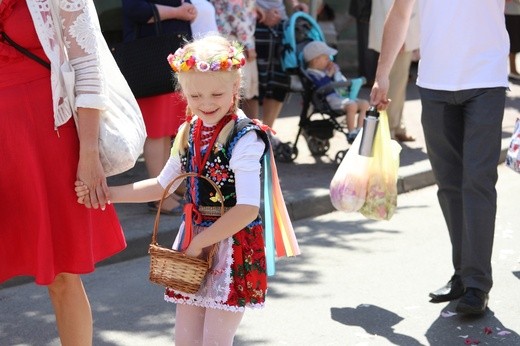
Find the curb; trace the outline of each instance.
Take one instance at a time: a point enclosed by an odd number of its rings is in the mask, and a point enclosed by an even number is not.
[[[336,211],[331,202],[328,188],[313,189],[312,193],[297,193],[293,196],[286,198],[286,204],[287,210],[292,221],[315,217]],[[428,160],[424,160],[411,166],[403,167],[400,168],[397,184],[398,194],[400,194],[430,186],[435,184],[434,177]],[[150,242],[150,235],[147,233],[136,237],[126,237],[127,248],[121,252],[97,264],[97,267],[108,265],[149,255],[147,251]],[[0,285],[0,289],[21,285],[33,281],[32,277],[16,277]],[[170,230],[161,230],[161,239],[173,239],[176,235],[179,222],[173,224]],[[502,141],[502,147],[499,160],[499,164],[504,163],[510,139],[505,137]]]
[[[297,198],[286,200],[287,209],[292,221],[323,215],[332,212],[337,211],[333,206],[330,200],[329,192],[329,188],[322,188],[315,191],[311,197]],[[415,165],[410,169],[407,167],[400,168],[400,175],[397,182],[398,194],[404,193],[430,186],[435,184],[435,179],[429,161],[425,160]],[[499,159],[499,164],[503,164],[506,156],[510,140],[509,138],[502,139],[501,153]],[[421,167],[418,171],[417,166]]]

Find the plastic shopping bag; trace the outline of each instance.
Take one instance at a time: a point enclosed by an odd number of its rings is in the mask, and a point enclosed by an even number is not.
[[[507,153],[505,161],[506,166],[510,167],[513,170],[518,173],[520,173],[520,118],[517,118],[516,121],[515,126],[509,147]]]
[[[379,118],[379,125],[374,139],[373,156],[370,161],[367,176],[368,181],[365,202],[359,211],[367,218],[378,220],[388,220],[393,216],[397,203],[397,176],[399,165],[399,155],[401,147],[396,141],[391,139],[388,121],[388,117],[385,111],[381,111]]]
[[[362,136],[362,129],[359,133],[340,164],[330,184],[330,196],[332,204],[337,210],[347,212],[354,212],[359,210],[365,202],[365,198],[367,190],[368,178],[368,170],[370,159],[371,158],[359,155],[359,148]]]

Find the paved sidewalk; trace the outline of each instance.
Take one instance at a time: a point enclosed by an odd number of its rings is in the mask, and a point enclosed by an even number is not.
[[[331,141],[331,147],[323,157],[312,157],[302,136],[298,142],[298,156],[293,163],[277,163],[278,172],[287,207],[292,220],[298,220],[325,214],[334,211],[329,195],[329,185],[337,167],[333,160],[337,152],[349,147],[343,134],[336,132]],[[414,142],[402,143],[398,183],[398,191],[401,193],[422,188],[434,184],[433,176],[426,152],[420,119],[421,107],[417,88],[414,83],[409,83],[406,103],[404,109],[404,118],[409,133],[418,139]],[[114,263],[146,255],[151,238],[155,215],[148,210],[146,204],[118,204],[116,207],[128,244],[127,250],[107,260],[102,264]],[[281,140],[294,142],[298,129],[299,113],[301,109],[301,102],[297,94],[292,94],[282,111],[280,118],[276,121],[274,129]],[[520,117],[520,84],[511,84],[507,99],[503,127],[502,155],[501,162],[503,162],[516,117]],[[170,244],[180,224],[180,217],[172,216],[160,216],[159,243],[163,245]],[[140,162],[131,170],[108,180],[110,185],[127,183],[147,178],[144,163]],[[11,286],[27,280],[15,279],[0,287]],[[360,97],[368,99],[369,89],[361,89]]]
[[[349,147],[343,134],[336,132],[331,141],[331,147],[324,157],[312,157],[304,139],[300,137],[298,144],[299,155],[293,163],[277,163],[278,172],[287,207],[293,221],[325,214],[335,210],[330,201],[328,187],[338,165],[333,162],[337,152]],[[409,133],[418,139],[414,142],[402,143],[398,183],[398,191],[401,193],[425,187],[434,184],[431,168],[427,157],[420,119],[421,107],[417,88],[414,83],[409,83],[404,117]],[[111,263],[146,255],[152,232],[155,215],[149,212],[145,204],[121,204],[116,206],[129,246],[124,252],[109,259],[106,263]],[[297,94],[292,94],[282,111],[281,117],[276,121],[274,129],[282,140],[294,142],[298,129],[299,113],[301,109],[301,102]],[[502,155],[501,162],[503,162],[516,117],[520,117],[520,84],[511,84],[511,90],[508,95],[503,125]],[[173,216],[160,216],[159,241],[162,245],[170,243],[180,223],[180,218]],[[139,162],[134,169],[111,179],[111,184],[119,184],[147,178],[143,162]],[[362,89],[361,97],[368,98],[369,89]]]

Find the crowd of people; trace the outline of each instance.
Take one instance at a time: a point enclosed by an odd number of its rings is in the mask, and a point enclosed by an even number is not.
[[[93,272],[96,263],[123,250],[127,245],[112,202],[148,202],[153,211],[169,182],[186,171],[219,178],[214,182],[224,191],[226,213],[214,216],[219,203],[209,185],[193,178],[184,186],[174,185],[162,212],[185,216],[174,248],[196,258],[204,254],[207,248],[219,244],[211,272],[195,295],[167,289],[164,300],[177,303],[175,336],[177,346],[193,343],[231,345],[246,307],[263,307],[267,286],[263,229],[260,217],[260,162],[273,142],[268,133],[282,109],[288,91],[289,80],[274,52],[281,50],[284,24],[292,11],[309,11],[307,3],[291,0],[287,9],[284,0],[218,0],[186,2],[123,0],[125,42],[154,34],[154,5],[166,31],[187,33],[191,41],[182,45],[168,59],[179,87],[171,92],[137,99],[149,134],[143,150],[149,179],[122,186],[108,186],[99,158],[99,126],[101,113],[108,103],[105,86],[111,76],[102,74],[103,56],[101,30],[94,5],[89,0],[76,0],[74,8],[62,1],[52,16],[53,0],[0,0],[0,61],[0,146],[5,149],[8,163],[0,174],[0,189],[5,200],[14,201],[0,210],[1,229],[0,262],[11,264],[0,268],[0,283],[20,275],[33,276],[36,284],[48,286],[62,345],[92,345],[92,314],[80,275]],[[358,17],[359,43],[380,53],[369,102],[388,111],[394,139],[412,141],[401,119],[412,53],[420,47],[421,59],[418,82],[422,105],[422,125],[438,191],[438,197],[452,243],[453,272],[449,283],[429,295],[434,303],[459,299],[456,309],[463,314],[482,315],[486,310],[492,285],[491,258],[495,223],[497,167],[508,78],[518,80],[515,57],[518,52],[518,13],[507,0],[509,12],[504,14],[506,0],[487,2],[440,0],[371,0],[370,18]],[[329,82],[339,68],[330,60],[338,51],[321,42],[304,49],[303,56],[316,83]],[[345,109],[350,133],[357,133],[369,104],[368,100],[352,100],[329,93],[330,101]],[[67,100],[64,83],[57,72],[67,58],[75,72],[75,101]],[[66,53],[60,50],[59,41],[66,42]],[[196,22],[202,12],[209,21]],[[192,229],[190,217],[198,218]],[[32,216],[19,218],[22,211]]]

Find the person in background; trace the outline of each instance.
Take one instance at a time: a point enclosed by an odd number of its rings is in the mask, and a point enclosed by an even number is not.
[[[453,274],[449,282],[438,290],[430,293],[431,301],[435,303],[460,299],[455,308],[458,313],[466,315],[483,315],[487,308],[490,291],[493,285],[491,259],[495,227],[497,193],[495,187],[498,178],[497,169],[501,147],[502,125],[508,81],[507,57],[509,53],[509,41],[504,18],[505,0],[487,1],[459,0],[419,0],[421,58],[417,77],[422,106],[422,122],[428,154],[438,189],[437,195],[448,229],[452,247]],[[391,8],[384,26],[383,41],[374,85],[371,94],[371,103],[381,109],[388,107],[389,78],[395,59],[402,47],[414,7],[414,0],[395,0]]]
[[[263,123],[272,128],[281,111],[286,96],[289,89],[290,82],[289,77],[282,69],[279,55],[275,53],[281,51],[282,47],[283,29],[285,21],[288,19],[287,10],[283,0],[256,0],[257,7],[260,7],[264,14],[257,22],[254,36],[257,56],[257,63],[259,74],[259,97],[251,101],[257,105],[252,105],[253,108],[259,109],[258,103],[262,105],[262,118]],[[308,12],[308,5],[297,0],[291,0],[290,3],[293,11],[301,11]],[[272,137],[273,146],[275,147],[281,143],[279,139]]]
[[[253,119],[258,118],[259,108],[258,102],[253,99],[259,96],[258,73],[255,44],[255,36],[254,36],[257,17],[263,18],[263,12],[256,4],[256,0],[210,0],[216,11],[216,19],[219,32],[230,39],[239,42],[244,45],[247,63],[243,68],[243,88],[242,103],[241,108],[248,117]]]
[[[323,87],[335,81],[342,81],[336,77],[340,73],[339,66],[332,61],[330,57],[336,55],[338,51],[330,47],[326,43],[319,41],[314,41],[307,44],[303,50],[303,56],[307,66],[306,72],[310,78],[317,87]],[[366,114],[369,107],[369,102],[361,98],[351,99],[350,97],[341,95],[338,91],[334,89],[325,97],[330,107],[335,110],[343,110],[346,114],[346,120],[348,132],[347,139],[349,143],[353,143],[356,137],[363,125]],[[344,77],[340,79],[347,80]]]
[[[516,64],[516,57],[520,50],[520,1],[516,0],[509,0],[506,2],[505,13],[506,28],[508,32],[510,41],[509,68],[509,79],[513,81],[520,82],[520,74]]]
[[[402,142],[415,141],[414,137],[408,134],[403,119],[403,112],[406,96],[406,91],[410,74],[410,68],[412,61],[413,51],[419,49],[419,17],[417,13],[417,6],[415,6],[407,32],[405,41],[396,58],[391,70],[389,77],[389,87],[387,96],[391,101],[387,107],[387,111],[391,136],[392,138]],[[369,39],[368,47],[373,50],[379,53],[381,49],[384,23],[387,15],[394,0],[372,0],[372,7],[370,20]]]
[[[246,308],[263,308],[267,286],[266,264],[262,222],[259,216],[261,186],[260,181],[261,161],[269,144],[266,133],[259,126],[239,110],[241,75],[241,69],[245,63],[245,57],[240,46],[218,35],[207,35],[184,46],[168,58],[188,105],[189,117],[182,126],[174,143],[171,156],[159,176],[131,184],[110,187],[111,202],[142,202],[161,198],[169,183],[183,173],[193,172],[212,180],[221,190],[224,196],[225,213],[220,216],[220,204],[211,185],[201,178],[188,178],[189,213],[201,217],[191,220],[187,211],[173,247],[191,257],[199,257],[213,245],[219,246],[208,274],[198,292],[188,295],[183,292],[166,288],[165,301],[176,303],[175,345],[212,345],[231,346]],[[78,180],[75,185],[79,203],[84,203],[88,194],[87,186]],[[169,192],[175,190],[177,181]]]
[[[177,91],[164,94],[138,98],[138,102],[142,112],[148,136],[145,142],[143,154],[148,175],[153,177],[158,175],[168,158],[172,139],[176,134],[185,114],[186,103]],[[141,37],[156,35],[153,16],[152,6],[156,7],[160,16],[164,33],[183,33],[188,39],[192,36],[190,23],[197,17],[197,10],[191,3],[178,0],[168,1],[164,0],[151,2],[147,0],[122,0],[124,27],[124,42],[135,40],[137,31]],[[174,194],[163,203],[161,213],[169,215],[181,215],[183,209],[178,194]],[[158,202],[150,202],[147,207],[153,212],[157,211]]]
[[[96,11],[92,1],[76,0],[72,8],[67,1],[33,0],[0,0],[0,93],[0,143],[4,165],[0,173],[0,189],[3,201],[0,210],[0,284],[20,275],[33,277],[36,284],[46,286],[54,310],[61,346],[91,346],[93,341],[93,321],[91,307],[80,275],[94,272],[97,263],[125,249],[126,243],[114,207],[106,203],[109,197],[106,179],[99,157],[99,126],[101,110],[107,106],[108,96],[105,86],[108,79],[118,88],[130,90],[119,71],[109,70],[106,61],[113,58],[102,36]],[[74,71],[75,82],[75,100],[68,99],[58,70],[66,59],[60,50],[63,45]],[[89,204],[94,209],[88,209],[75,203],[74,182],[79,178],[90,189]],[[77,111],[77,125],[73,118],[73,111]],[[19,51],[10,41],[23,48]],[[53,15],[49,15],[49,8],[54,8]],[[29,57],[24,49],[36,57]]]
[[[376,67],[377,65],[378,53],[368,47],[369,31],[369,27],[372,3],[372,0],[351,0],[349,7],[349,14],[356,19],[357,52],[358,56],[358,70],[359,76],[365,77],[367,81],[366,86],[371,87],[374,81]]]
[[[215,9],[211,2],[207,0],[189,0],[195,7],[197,11],[197,15],[195,19],[191,22],[191,26],[192,36],[196,38],[203,36],[206,34],[214,32],[218,32]]]

